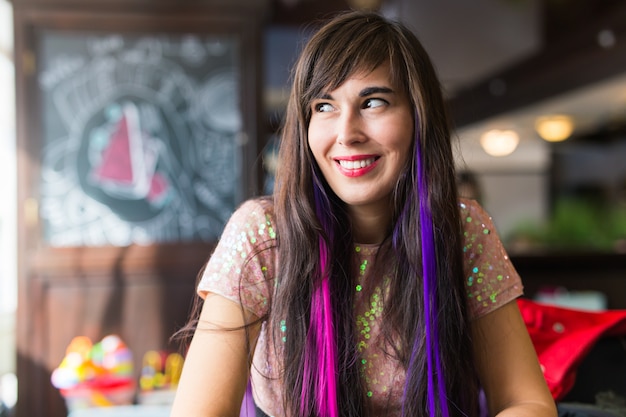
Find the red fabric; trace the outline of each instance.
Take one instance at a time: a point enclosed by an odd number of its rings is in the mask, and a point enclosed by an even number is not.
[[[565,396],[574,385],[577,367],[594,345],[597,340],[605,336],[619,336],[626,335],[626,310],[611,310],[599,312],[579,310],[538,303],[521,297],[517,302],[538,356],[547,383],[555,400],[559,400]]]

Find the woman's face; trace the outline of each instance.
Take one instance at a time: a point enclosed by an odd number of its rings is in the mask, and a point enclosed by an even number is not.
[[[312,113],[308,130],[308,144],[327,182],[339,198],[353,208],[390,211],[390,196],[410,154],[414,128],[412,107],[404,91],[400,91],[391,82],[389,66],[385,64],[368,73],[356,73],[333,91],[325,91],[310,104]]]

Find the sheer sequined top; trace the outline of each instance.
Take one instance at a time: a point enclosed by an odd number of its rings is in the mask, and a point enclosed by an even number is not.
[[[265,200],[251,200],[246,202],[232,215],[202,275],[198,288],[199,295],[204,298],[208,292],[216,293],[243,305],[248,310],[259,317],[264,316],[269,310],[268,299],[273,290],[277,256],[275,227],[272,202]],[[404,371],[395,360],[385,353],[379,329],[383,308],[383,298],[388,280],[385,274],[381,284],[366,296],[362,285],[375,260],[378,246],[372,245],[354,244],[359,266],[355,271],[355,315],[358,337],[356,341],[360,355],[362,372],[371,408],[375,415],[399,416],[404,376]],[[521,295],[523,290],[520,278],[509,260],[488,214],[474,201],[461,199],[459,204],[464,225],[464,277],[469,304],[470,318],[475,319],[492,311]],[[252,370],[252,381],[255,403],[269,416],[283,416],[280,383],[280,363],[267,346],[270,337],[263,326],[255,351]]]

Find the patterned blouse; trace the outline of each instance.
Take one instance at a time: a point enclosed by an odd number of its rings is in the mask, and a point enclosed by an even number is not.
[[[198,294],[204,298],[209,292],[218,294],[243,305],[248,310],[258,317],[264,316],[269,310],[268,300],[274,288],[277,252],[273,205],[269,200],[250,200],[241,205],[231,217],[215,250],[205,268],[198,286]],[[364,291],[361,283],[370,282],[366,278],[376,257],[378,246],[370,244],[354,244],[359,267],[355,272],[355,316],[363,376],[373,415],[399,415],[405,373],[397,361],[384,352],[384,342],[379,329],[383,308],[382,300],[388,278],[384,275],[380,286],[368,292]],[[476,319],[519,297],[523,292],[521,280],[507,256],[490,217],[475,201],[460,199],[459,204],[464,225],[464,275],[471,319]],[[280,386],[280,363],[267,344],[270,339],[264,324],[258,340],[252,365],[252,383],[255,401],[258,407],[271,416],[284,416]]]

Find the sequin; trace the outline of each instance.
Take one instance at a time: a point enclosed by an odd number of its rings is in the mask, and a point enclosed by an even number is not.
[[[356,317],[356,323],[358,332],[357,349],[361,354],[367,354],[368,356],[361,359],[361,375],[365,382],[366,386],[380,386],[382,392],[386,392],[387,385],[381,384],[377,377],[379,354],[375,352],[374,346],[380,342],[377,340],[378,330],[378,324],[382,317],[383,308],[382,307],[383,289],[377,286],[367,300],[361,296],[363,287],[359,284],[358,286],[361,290],[357,292],[355,303]],[[358,276],[363,277],[368,271],[369,259],[374,254],[368,247],[368,251],[361,251],[360,255],[364,257],[360,261]],[[382,285],[386,288],[389,282],[388,277],[384,277]],[[370,395],[374,397],[374,391],[370,390]],[[360,310],[361,314],[357,314]]]
[[[280,321],[280,329],[281,333],[285,333],[287,329],[286,322],[284,319]],[[286,335],[283,334],[281,337],[282,342],[286,342],[287,338]]]

